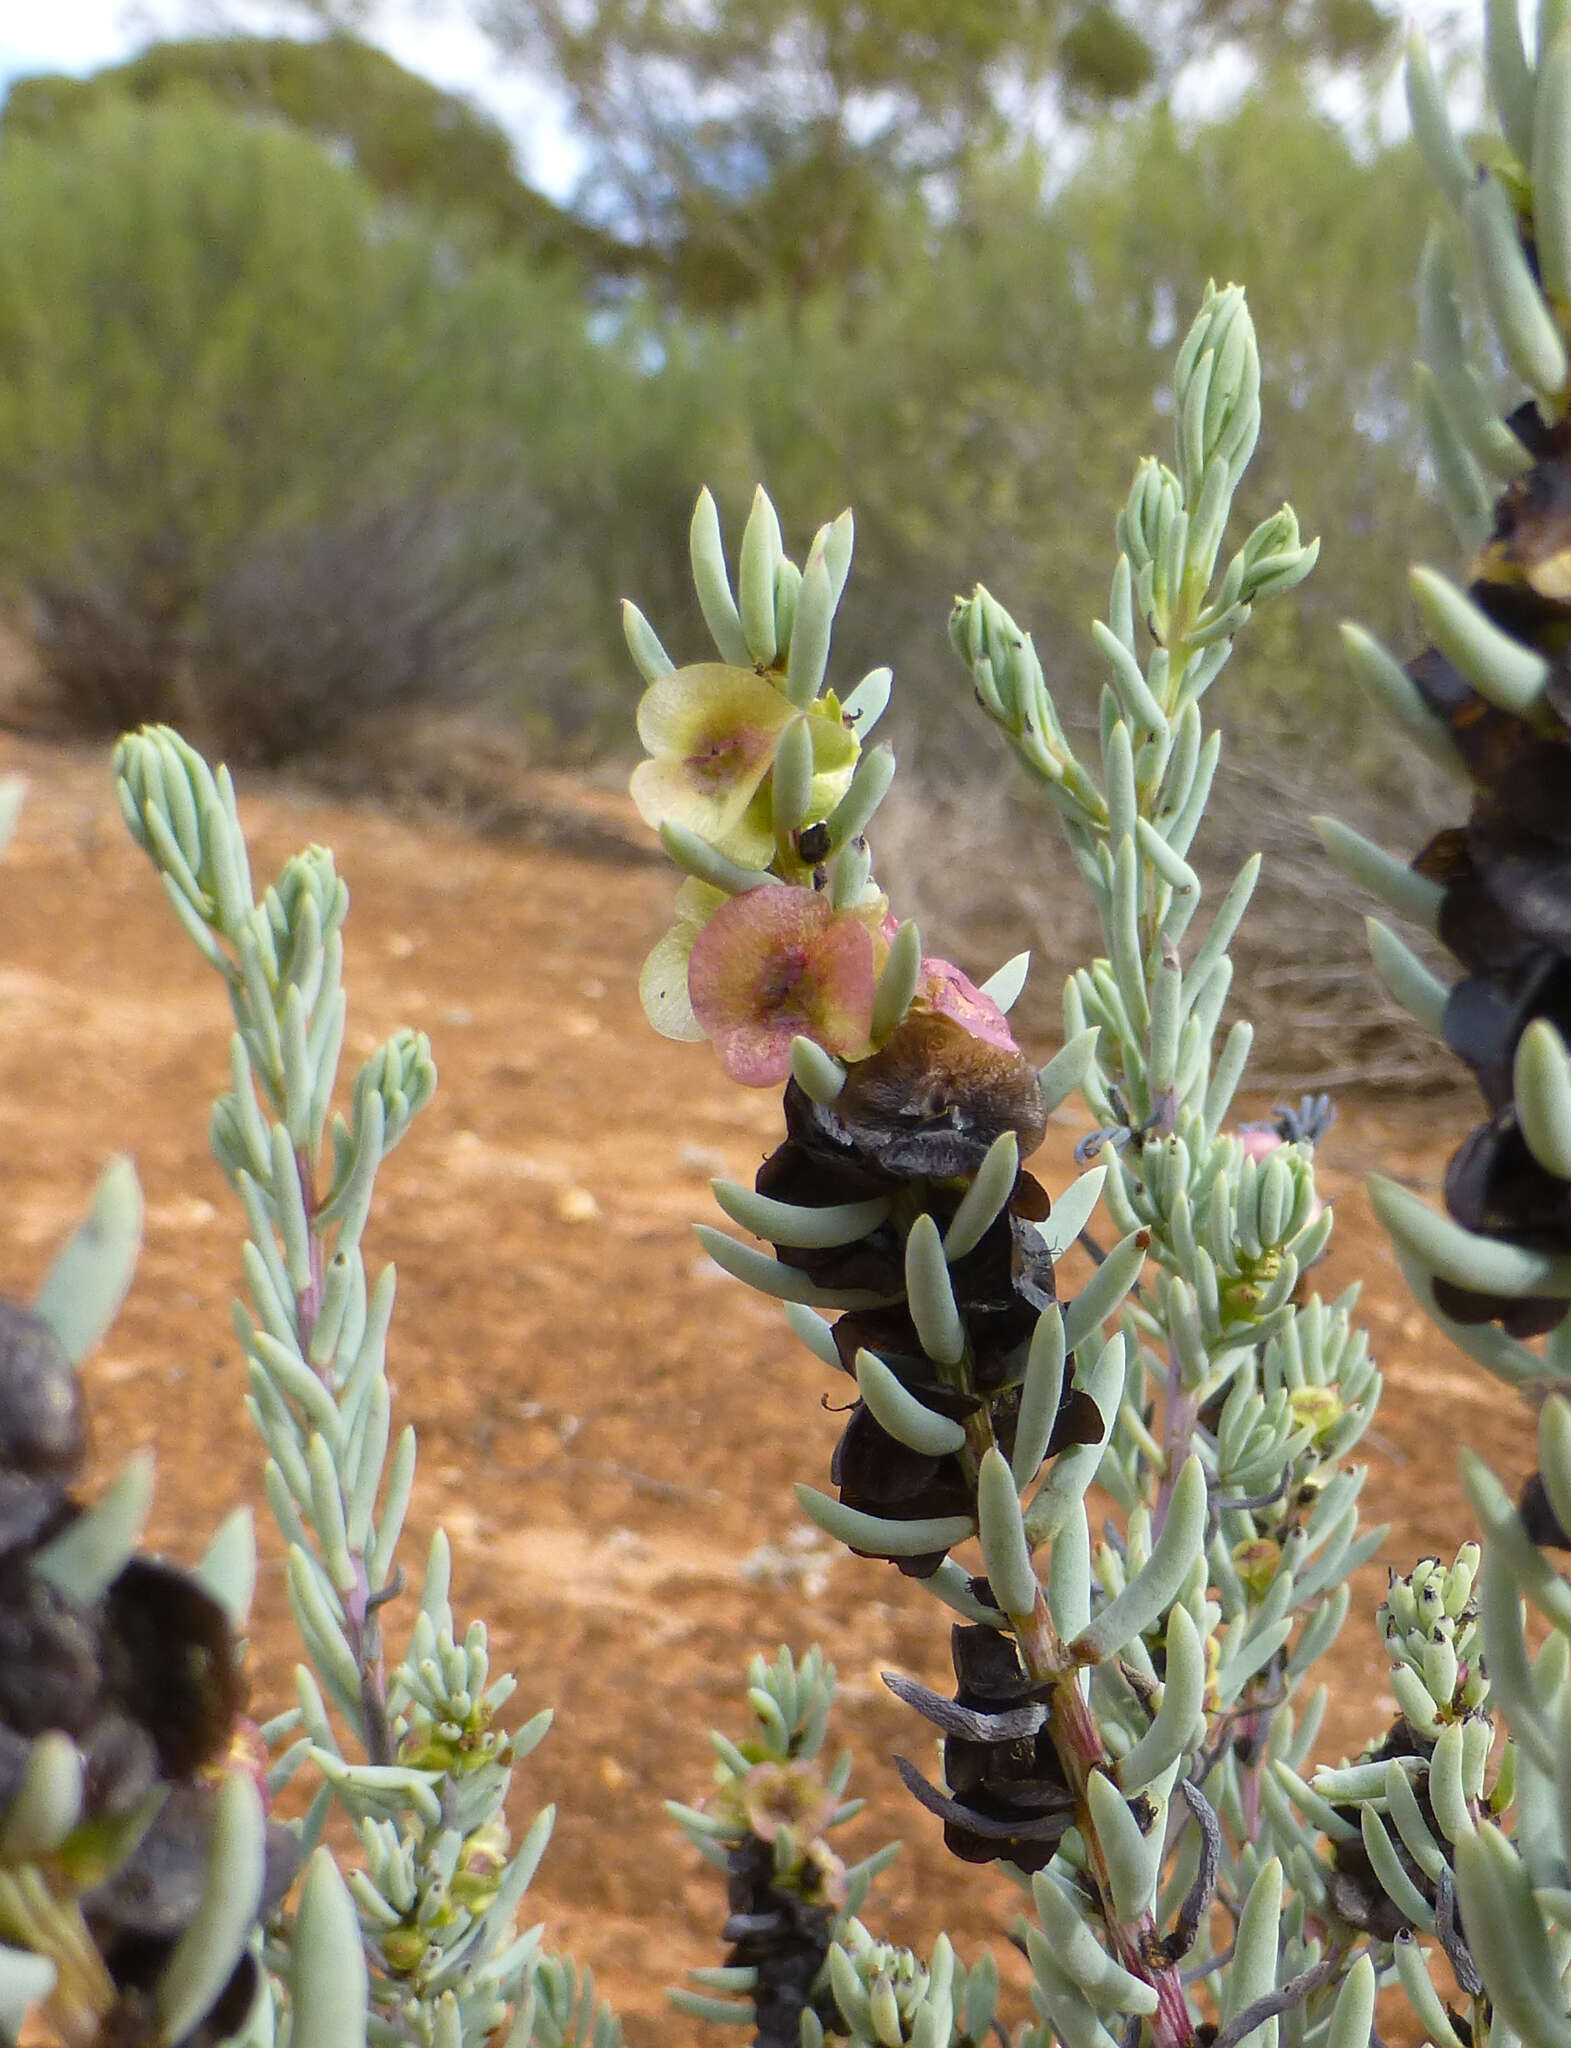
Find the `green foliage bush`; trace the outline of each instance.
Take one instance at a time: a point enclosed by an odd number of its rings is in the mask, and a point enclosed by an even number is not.
[[[498,700],[536,736],[618,746],[626,721],[614,608],[629,590],[696,631],[677,535],[706,478],[732,506],[764,474],[789,521],[856,497],[860,584],[841,629],[855,659],[894,662],[906,729],[947,763],[981,752],[946,686],[932,620],[983,552],[1003,593],[1034,608],[1049,679],[1073,718],[1092,714],[1084,617],[1101,606],[1103,531],[1079,509],[1111,459],[1133,463],[1178,317],[1211,276],[1249,275],[1264,311],[1268,430],[1243,508],[1256,517],[1292,486],[1327,547],[1312,593],[1274,616],[1239,681],[1230,722],[1263,727],[1268,747],[1350,711],[1351,695],[1331,626],[1351,613],[1401,638],[1400,561],[1439,545],[1438,521],[1414,496],[1410,302],[1399,226],[1417,199],[1410,151],[1356,148],[1284,78],[1219,121],[1184,129],[1162,110],[1119,122],[1055,190],[1032,154],[967,170],[946,213],[888,195],[875,262],[852,279],[709,317],[493,246],[456,211],[422,220],[298,133],[247,123],[209,101],[135,103],[132,85],[165,74],[148,60],[84,109],[8,112],[0,158],[0,578],[30,599],[42,649],[80,723],[107,726],[175,715],[233,755],[276,760],[330,746],[371,711],[419,700]],[[1388,743],[1361,726],[1353,743],[1379,769]]]
[[[152,111],[113,105],[86,122],[68,148],[15,141],[0,158],[0,571],[30,602],[41,649],[79,724],[106,727],[178,710],[235,754],[276,756],[328,742],[347,721],[390,704],[503,688],[519,659],[505,623],[529,608],[541,646],[573,642],[558,615],[570,592],[521,550],[533,435],[589,347],[572,287],[468,256],[451,233],[390,216],[368,186],[303,138],[195,106]],[[330,561],[353,597],[354,624],[341,635],[319,626],[321,572]],[[246,680],[245,647],[272,649],[268,672]],[[422,617],[411,637],[407,592],[422,592]],[[563,690],[577,679],[559,672],[542,683]]]

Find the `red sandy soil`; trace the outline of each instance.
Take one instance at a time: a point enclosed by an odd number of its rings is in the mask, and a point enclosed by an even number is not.
[[[893,1775],[892,1753],[929,1760],[925,1734],[878,1680],[894,1668],[946,1690],[948,1614],[890,1568],[809,1545],[806,1572],[759,1575],[759,1554],[803,1541],[792,1482],[823,1483],[845,1390],[793,1341],[777,1308],[731,1284],[700,1253],[689,1224],[713,1216],[709,1176],[749,1177],[780,1131],[778,1099],[729,1085],[707,1049],[656,1040],[639,1012],[635,972],[666,919],[673,883],[657,866],[508,843],[272,789],[243,803],[259,877],[308,840],[332,844],[349,883],[350,1058],[406,1023],[430,1032],[442,1076],[437,1098],[387,1166],[367,1249],[401,1275],[390,1365],[398,1414],[418,1425],[422,1464],[404,1554],[416,1578],[429,1529],[444,1522],[456,1549],[455,1606],[488,1621],[496,1667],[518,1670],[520,1716],[553,1703],[557,1727],[519,1775],[517,1821],[554,1799],[561,1817],[531,1899],[551,1942],[593,1966],[621,2009],[633,2048],[720,2037],[668,2011],[660,1987],[719,1954],[720,1888],[662,1815],[663,1797],[701,1798],[708,1782],[707,1728],[743,1732],[742,1667],[752,1650],[821,1643],[842,1676],[838,1726],[871,1809],[842,1839],[854,1856],[899,1833],[907,1851],[879,1886],[868,1916],[888,1938],[923,1946],[947,1922],[964,1955],[1000,1938],[1019,1896],[996,1873],[959,1870]],[[29,775],[32,795],[0,878],[0,1292],[26,1296],[76,1219],[107,1156],[131,1153],[147,1199],[146,1247],[131,1300],[87,1372],[100,1478],[137,1444],[156,1448],[161,1476],[153,1542],[186,1561],[236,1500],[258,1505],[264,1557],[253,1644],[258,1712],[288,1700],[293,1658],[277,1539],[265,1514],[228,1307],[238,1279],[237,1211],[206,1149],[207,1108],[226,1077],[227,1007],[118,820],[104,755],[0,738],[0,765]],[[1356,1277],[1388,1394],[1367,1442],[1369,1513],[1392,1524],[1384,1557],[1402,1567],[1471,1533],[1455,1470],[1458,1444],[1475,1444],[1514,1487],[1532,1460],[1527,1413],[1433,1334],[1407,1297],[1359,1185],[1377,1165],[1431,1196],[1469,1108],[1458,1099],[1347,1106],[1321,1153],[1340,1222],[1320,1288],[1334,1295]],[[1336,1658],[1327,1755],[1358,1748],[1391,1714],[1371,1614],[1384,1583],[1384,1562],[1365,1568]],[[1050,1189],[1068,1179],[1081,1120],[1062,1112],[1035,1167]],[[619,803],[584,811],[637,841]]]

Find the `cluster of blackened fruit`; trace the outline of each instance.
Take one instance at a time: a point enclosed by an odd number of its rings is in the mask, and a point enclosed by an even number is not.
[[[728,1967],[751,1967],[757,1971],[757,1982],[751,1994],[755,2017],[754,2048],[799,2048],[801,2013],[810,2007],[823,2022],[837,2019],[832,1997],[824,1987],[815,1991],[828,1953],[834,1909],[778,1882],[772,1844],[752,1833],[727,1856],[727,1895],[729,1914],[721,1935],[730,1945],[725,1959]]]
[[[791,1082],[784,1097],[788,1140],[766,1160],[755,1181],[759,1194],[811,1209],[889,1197],[887,1220],[853,1243],[822,1250],[776,1245],[776,1256],[826,1289],[886,1296],[889,1305],[848,1311],[832,1327],[841,1366],[853,1378],[858,1350],[875,1352],[925,1407],[958,1422],[988,1408],[995,1438],[1007,1453],[1013,1446],[1022,1360],[1039,1316],[1055,1302],[1053,1260],[1035,1224],[1049,1213],[1047,1193],[1022,1168],[1010,1198],[977,1244],[950,1267],[950,1281],[966,1333],[965,1385],[956,1385],[926,1356],[906,1299],[905,1236],[923,1210],[945,1231],[991,1144],[1012,1129],[1024,1156],[1037,1148],[1046,1128],[1038,1075],[1021,1053],[986,1043],[940,1013],[913,1012],[875,1055],[851,1068],[843,1092],[826,1108]],[[845,1505],[893,1522],[972,1514],[975,1489],[958,1453],[930,1457],[893,1438],[860,1400],[851,1407],[830,1471]],[[1064,1396],[1049,1453],[1101,1439],[1103,1421],[1090,1398],[1072,1388],[1066,1371]],[[908,1575],[927,1578],[944,1560],[944,1550],[892,1559]]]
[[[73,1897],[115,1991],[98,2033],[105,2048],[124,2048],[158,2039],[153,1991],[206,1888],[220,1761],[233,1749],[243,1698],[237,1649],[223,1608],[191,1577],[151,1557],[133,1556],[96,1601],[73,1600],[34,1564],[40,1553],[82,1514],[68,1489],[85,1459],[85,1425],[77,1374],[49,1328],[25,1308],[0,1300],[0,1816],[21,1788],[35,1737],[56,1730],[74,1742],[83,1763],[83,1817],[44,1876],[61,1897]],[[246,2018],[257,1988],[254,1964],[244,1957],[210,2011],[184,2039],[202,2048],[235,2032]],[[267,1906],[277,1902],[293,1873],[292,1837],[269,1826]]]
[[[1546,1169],[1528,1149],[1512,1104],[1513,1063],[1523,1032],[1541,1018],[1571,1039],[1571,422],[1546,427],[1530,403],[1508,421],[1533,463],[1497,500],[1494,531],[1474,563],[1468,594],[1496,626],[1549,660],[1548,685],[1529,716],[1516,716],[1484,699],[1437,648],[1426,649],[1406,670],[1429,710],[1448,730],[1474,784],[1469,820],[1436,835],[1413,862],[1416,870],[1442,886],[1438,936],[1465,970],[1446,1002],[1443,1025],[1447,1043],[1475,1074],[1487,1105],[1488,1117],[1468,1134],[1448,1165],[1444,1199],[1453,1219],[1474,1232],[1550,1253],[1571,1253],[1571,1185]],[[1446,1314],[1461,1322],[1495,1321],[1516,1336],[1538,1335],[1564,1316],[1563,1300],[1496,1297],[1439,1281],[1436,1297]]]
[[[1002,1858],[1026,1873],[1044,1869],[1075,1820],[1074,1797],[1052,1739],[1050,1724],[1051,1687],[1033,1682],[1022,1670],[1013,1638],[982,1625],[957,1625],[952,1631],[952,1657],[959,1685],[952,1702],[909,1680],[886,1673],[885,1681],[898,1696],[943,1731],[942,1756],[948,1795],[939,1792],[904,1758],[894,1759],[903,1781],[920,1803],[943,1819],[945,1846],[965,1862],[982,1863]],[[991,1598],[985,1580],[973,1585],[982,1600]]]
[[[764,1164],[755,1183],[761,1195],[811,1208],[889,1197],[889,1217],[855,1243],[826,1250],[775,1246],[776,1255],[827,1289],[864,1291],[886,1297],[889,1305],[848,1311],[832,1327],[841,1367],[853,1377],[858,1350],[875,1352],[925,1407],[960,1423],[987,1408],[994,1438],[1007,1453],[1013,1449],[1024,1355],[1040,1315],[1055,1305],[1053,1259],[1035,1223],[1048,1215],[1048,1196],[1031,1174],[1021,1169],[1009,1200],[974,1248],[950,1266],[950,1280],[966,1334],[963,1385],[945,1377],[924,1351],[905,1294],[905,1235],[924,1210],[944,1232],[991,1145],[1009,1130],[1027,1157],[1043,1140],[1046,1118],[1036,1072],[1020,1052],[985,1042],[940,1013],[909,1014],[878,1053],[852,1067],[842,1093],[826,1108],[791,1083],[784,1097],[788,1139]],[[1023,1675],[1012,1638],[978,1625],[953,1631],[959,1697],[951,1704],[926,1693],[911,1702],[944,1729],[948,1799],[908,1771],[912,1791],[944,1819],[947,1846],[968,1861],[1006,1859],[1027,1870],[1043,1866],[1072,1818],[1069,1794],[1047,1728],[1047,1707]],[[849,1412],[830,1470],[844,1504],[892,1522],[973,1514],[975,1485],[960,1452],[930,1456],[893,1438],[859,1399]],[[1069,1371],[1047,1455],[1101,1440],[1105,1426],[1093,1400],[1072,1386]],[[892,1559],[908,1575],[927,1577],[943,1562],[943,1550]]]

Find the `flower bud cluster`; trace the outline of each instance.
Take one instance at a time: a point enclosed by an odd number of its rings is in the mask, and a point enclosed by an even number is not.
[[[1490,1791],[1485,1785],[1496,1733],[1487,1709],[1490,1687],[1481,1660],[1481,1631],[1475,1595],[1482,1556],[1478,1543],[1467,1543],[1449,1567],[1436,1557],[1421,1559],[1410,1576],[1391,1574],[1387,1597],[1377,1616],[1400,1714],[1390,1729],[1357,1763],[1319,1772],[1311,1792],[1293,1780],[1293,1790],[1307,1814],[1322,1821],[1331,1846],[1323,1874],[1327,1906],[1340,1920],[1382,1942],[1394,1942],[1414,1932],[1439,1933],[1462,1979],[1472,1968],[1456,1918],[1455,1867],[1458,1846],[1475,1838],[1480,1817],[1510,1804],[1513,1775],[1504,1772]]]
[[[504,1811],[514,1766],[532,1752],[550,1727],[548,1710],[509,1734],[496,1725],[496,1715],[516,1687],[510,1675],[491,1680],[486,1630],[475,1622],[458,1642],[447,1592],[450,1563],[447,1539],[436,1533],[406,1658],[391,1676],[388,1707],[394,1762],[371,1770],[345,1763],[333,1745],[322,1702],[307,1674],[298,1675],[303,1735],[278,1775],[310,1758],[357,1820],[365,1867],[349,1873],[348,1886],[360,1911],[368,1954],[378,1968],[370,1984],[374,2023],[404,2038],[423,2040],[448,2000],[465,2037],[480,2038],[500,2027],[538,1946],[540,1929],[519,1935],[517,1909],[547,1846],[555,1814],[548,1807],[515,1844]]]
[[[1482,1554],[1477,1543],[1464,1544],[1450,1568],[1434,1557],[1422,1559],[1406,1579],[1392,1573],[1387,1597],[1376,1617],[1391,1664],[1392,1683],[1403,1715],[1419,1733],[1433,1738],[1443,1724],[1486,1710],[1490,1687],[1482,1664],[1477,1607],[1473,1596]]]
[[[940,1934],[928,1965],[908,1951],[874,1939],[858,1920],[852,1918],[830,1952],[830,1980],[838,2010],[833,2038],[846,2037],[850,2048],[977,2048],[991,2037],[998,1986],[997,1970],[990,1957],[969,1972],[959,1963],[948,1937]],[[820,2022],[803,2028],[802,2048],[822,2048],[825,2037]]]

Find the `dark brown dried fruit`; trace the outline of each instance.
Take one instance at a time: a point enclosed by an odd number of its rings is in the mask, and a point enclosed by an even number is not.
[[[1022,1159],[1037,1149],[1045,1135],[1046,1117],[1036,1071],[1022,1054],[985,1043],[951,1019],[935,1013],[908,1015],[879,1052],[851,1067],[843,1092],[831,1107],[809,1104],[794,1135],[832,1155],[849,1153],[896,1178],[952,1179],[974,1174],[992,1143],[1008,1129],[1017,1132]]]
[[[157,1560],[136,1557],[120,1573],[105,1596],[103,1626],[105,1680],[115,1700],[153,1737],[164,1776],[187,1777],[222,1751],[245,1699],[233,1638],[224,1609],[190,1576]]]
[[[86,1449],[81,1390],[76,1370],[49,1326],[32,1312],[11,1301],[0,1299],[0,1466],[38,1478],[70,1479],[77,1472]]]

